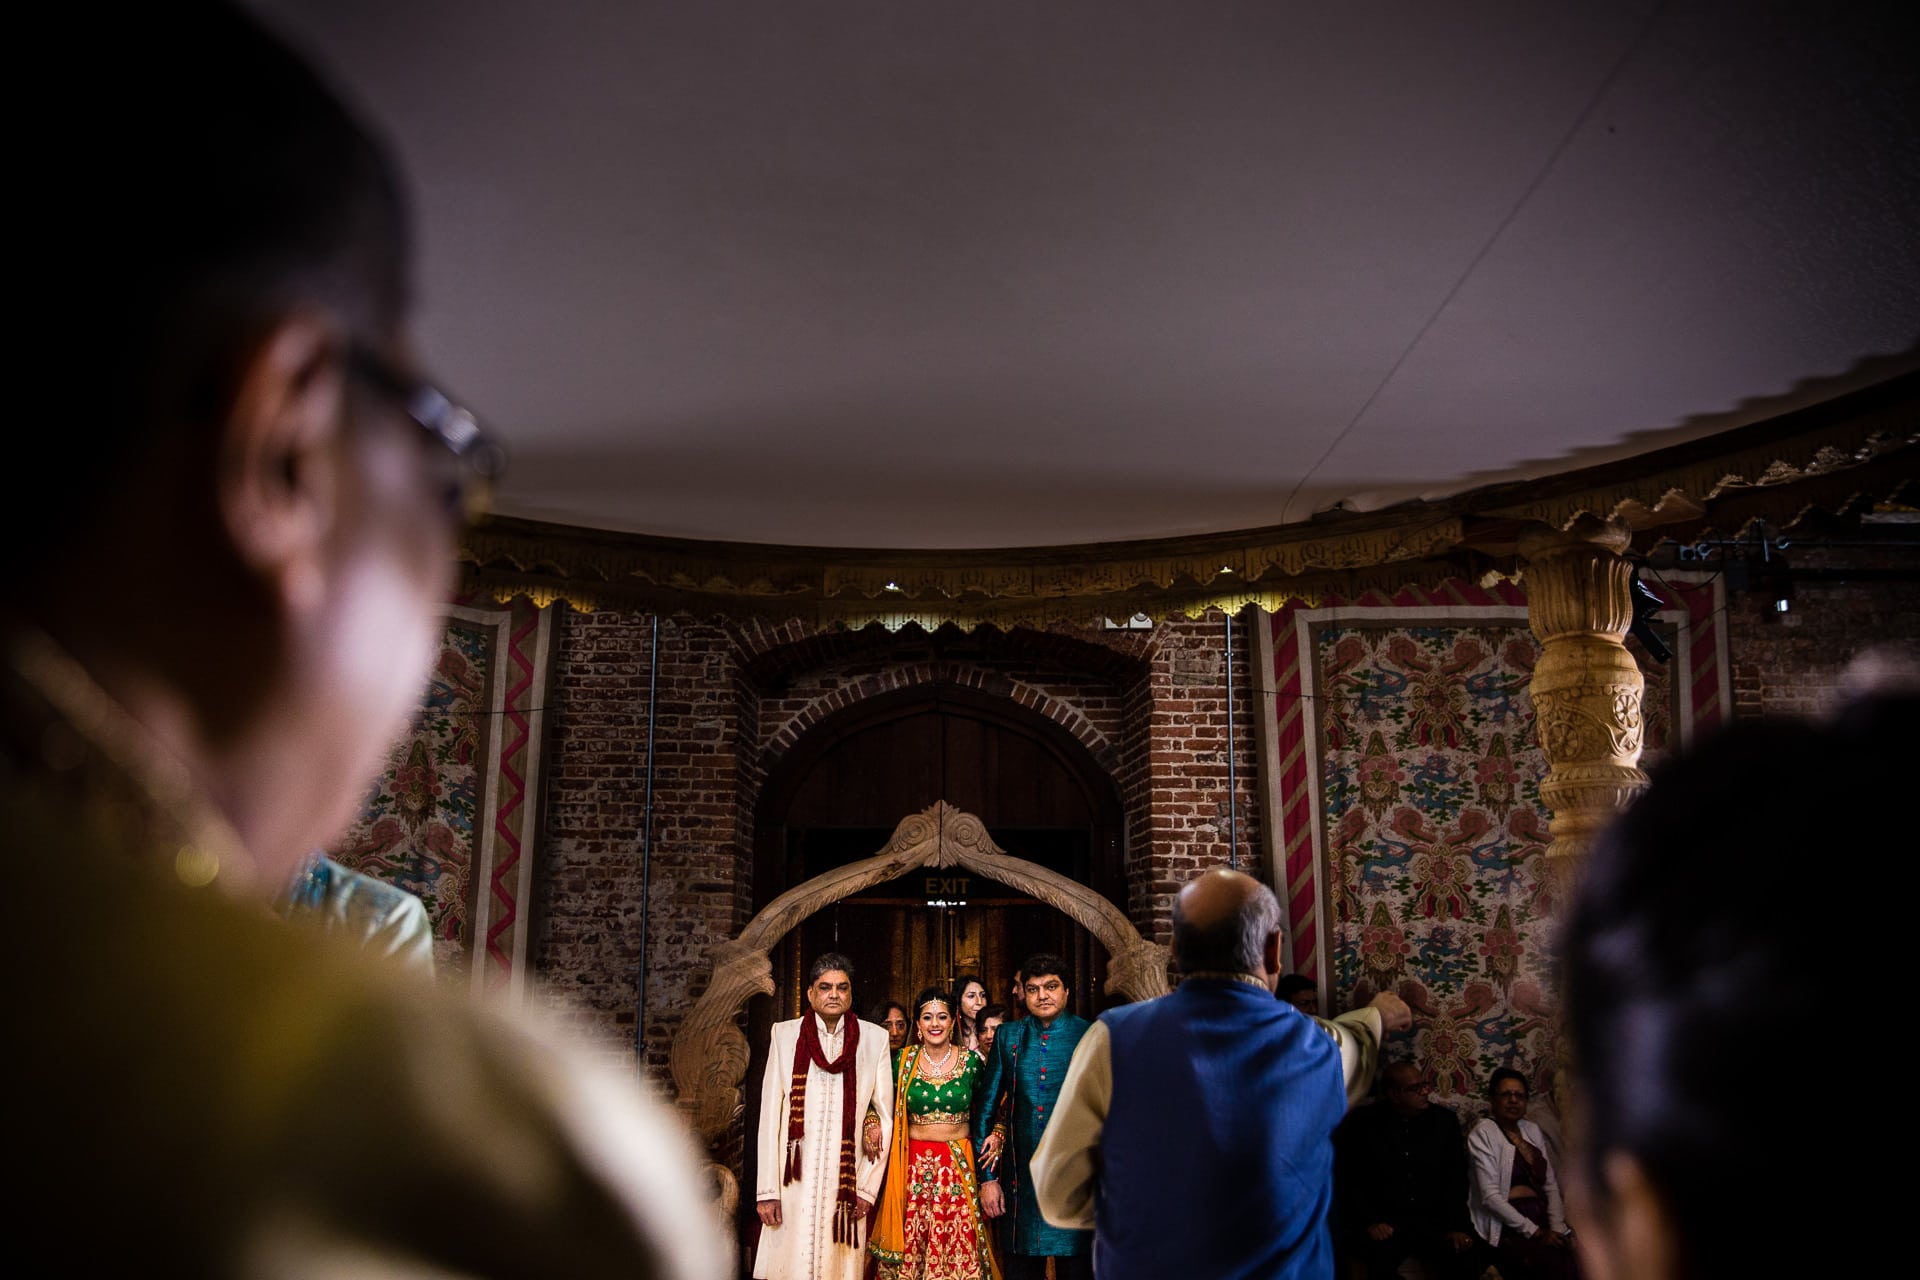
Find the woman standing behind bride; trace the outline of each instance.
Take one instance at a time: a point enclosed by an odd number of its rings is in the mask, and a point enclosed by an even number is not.
[[[895,1125],[878,1218],[868,1249],[876,1260],[878,1280],[997,1280],[1000,1274],[987,1225],[980,1211],[975,1164],[969,1129],[974,1083],[983,1063],[978,1054],[956,1042],[955,1000],[943,990],[929,988],[914,1001],[913,1022],[918,1043],[905,1046],[895,1054],[896,1112],[905,1114],[906,1123]],[[1000,1139],[996,1133],[985,1142],[980,1158],[990,1162],[997,1157]]]
[[[962,976],[953,990],[957,998],[958,1026],[952,1037],[956,1042],[984,1057],[984,1050],[978,1041],[978,1027],[979,1015],[988,1002],[987,992],[982,980],[974,976]]]

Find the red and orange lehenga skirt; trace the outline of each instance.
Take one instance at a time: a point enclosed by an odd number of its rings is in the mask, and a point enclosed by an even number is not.
[[[872,1249],[878,1280],[996,1280],[1000,1272],[992,1252],[991,1234],[981,1212],[971,1143],[967,1140],[929,1141],[909,1139],[905,1145],[905,1196],[902,1246],[897,1254],[877,1242]]]

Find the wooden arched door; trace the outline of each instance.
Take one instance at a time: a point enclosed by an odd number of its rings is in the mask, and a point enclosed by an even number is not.
[[[754,883],[756,910],[795,884],[879,851],[902,816],[942,800],[978,817],[1003,849],[1090,887],[1125,910],[1122,816],[1114,783],[1083,745],[1051,720],[1014,702],[966,687],[941,685],[903,690],[865,700],[814,727],[771,772],[759,806]],[[1072,966],[1076,1011],[1089,1016],[1100,1007],[1105,955],[1083,928],[1030,896],[977,876],[909,875],[824,910],[795,929],[775,957],[776,998],[753,1016],[754,1029],[799,1013],[804,964],[819,951],[840,950],[856,961],[857,1010],[864,1015],[884,995],[910,1002],[915,991],[971,971],[986,978],[993,999],[1004,1000],[1011,973],[1027,955],[1044,950],[1059,952]]]

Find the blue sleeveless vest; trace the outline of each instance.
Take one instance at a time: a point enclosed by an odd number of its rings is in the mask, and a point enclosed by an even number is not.
[[[1346,1111],[1340,1055],[1331,1038],[1310,1019],[1256,985],[1194,978],[1167,996],[1102,1014],[1111,1039],[1113,1092],[1101,1140],[1094,1259],[1101,1280],[1137,1280],[1332,1277],[1334,1272],[1328,1217],[1332,1194],[1332,1132]]]

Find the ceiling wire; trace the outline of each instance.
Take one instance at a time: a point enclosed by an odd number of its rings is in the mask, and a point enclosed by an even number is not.
[[[1671,1],[1663,0],[1651,10],[1589,98],[1584,107],[1530,181],[1359,408],[1311,466],[1294,485],[1282,507],[1279,523],[1287,523],[1294,500],[1374,405],[1430,331],[1550,175],[1574,139],[1579,135]]]

